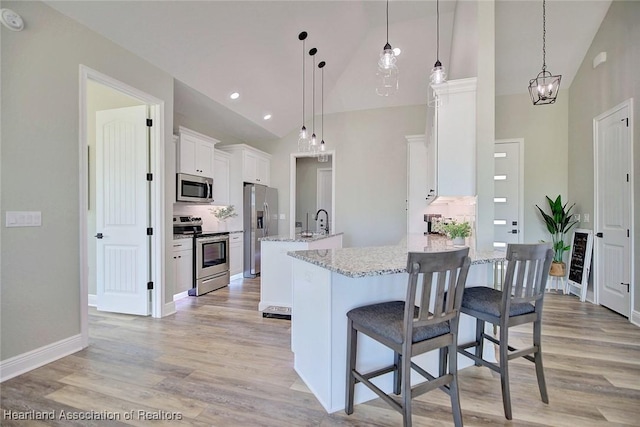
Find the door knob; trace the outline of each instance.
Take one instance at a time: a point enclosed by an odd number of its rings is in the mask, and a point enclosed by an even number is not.
[[[597,234],[596,232],[596,237],[603,238],[603,234],[602,232],[598,232]]]
[[[104,233],[97,233],[95,236],[96,238],[101,239],[104,237],[103,234]]]

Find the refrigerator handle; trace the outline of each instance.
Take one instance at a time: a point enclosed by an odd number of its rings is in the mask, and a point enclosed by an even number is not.
[[[270,220],[269,207],[268,203],[265,202],[264,204],[264,208],[266,219],[264,227],[264,233],[263,231],[264,236],[269,236],[269,222]]]

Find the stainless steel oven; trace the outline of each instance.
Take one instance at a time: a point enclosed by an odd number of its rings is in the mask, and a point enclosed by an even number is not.
[[[188,294],[198,296],[223,287],[228,285],[230,281],[229,264],[229,233],[216,233],[210,234],[196,235],[194,247],[194,267],[195,286]]]

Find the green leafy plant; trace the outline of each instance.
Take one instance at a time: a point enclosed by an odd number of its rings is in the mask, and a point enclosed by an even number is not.
[[[210,210],[212,213],[218,220],[223,221],[237,216],[238,215],[235,211],[235,209],[234,205],[229,205],[231,206],[227,206],[218,208],[211,208]]]
[[[563,258],[564,252],[569,250],[571,246],[564,242],[565,234],[579,221],[571,221],[571,210],[575,205],[575,203],[567,208],[567,202],[563,206],[561,199],[560,195],[554,200],[546,196],[551,214],[545,212],[537,204],[536,206],[540,212],[547,228],[552,237],[554,256],[554,262],[563,262]]]
[[[442,225],[442,230],[452,239],[459,237],[464,238],[469,237],[471,233],[471,227],[469,222],[465,222],[459,223],[455,221]]]

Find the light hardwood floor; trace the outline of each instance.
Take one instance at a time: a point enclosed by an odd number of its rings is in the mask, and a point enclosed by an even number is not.
[[[233,281],[230,286],[198,298],[189,297],[177,302],[178,313],[163,320],[90,311],[90,346],[86,349],[1,384],[0,424],[4,426],[47,425],[180,425],[205,426],[401,426],[401,416],[379,399],[356,406],[354,414],[348,417],[343,411],[328,415],[293,371],[293,355],[290,350],[290,321],[263,318],[258,314],[259,280]],[[544,364],[550,398],[548,406],[540,401],[533,364],[518,360],[511,362],[512,422],[503,417],[499,378],[486,368],[472,367],[460,371],[461,402],[465,426],[601,426],[640,425],[640,329],[618,315],[602,307],[580,302],[576,297],[550,293],[545,298],[543,333]],[[437,389],[414,400],[414,426],[450,426],[452,422],[448,396]],[[23,412],[32,410],[71,414],[92,411],[102,416],[120,416],[119,422],[77,420],[13,421],[7,419],[5,411]],[[513,342],[529,338],[530,331],[522,329],[514,331]],[[164,417],[165,421],[151,421],[140,418],[139,410],[149,417]],[[180,413],[181,420],[166,420],[172,412]],[[126,414],[133,414],[131,421],[124,419]]]

